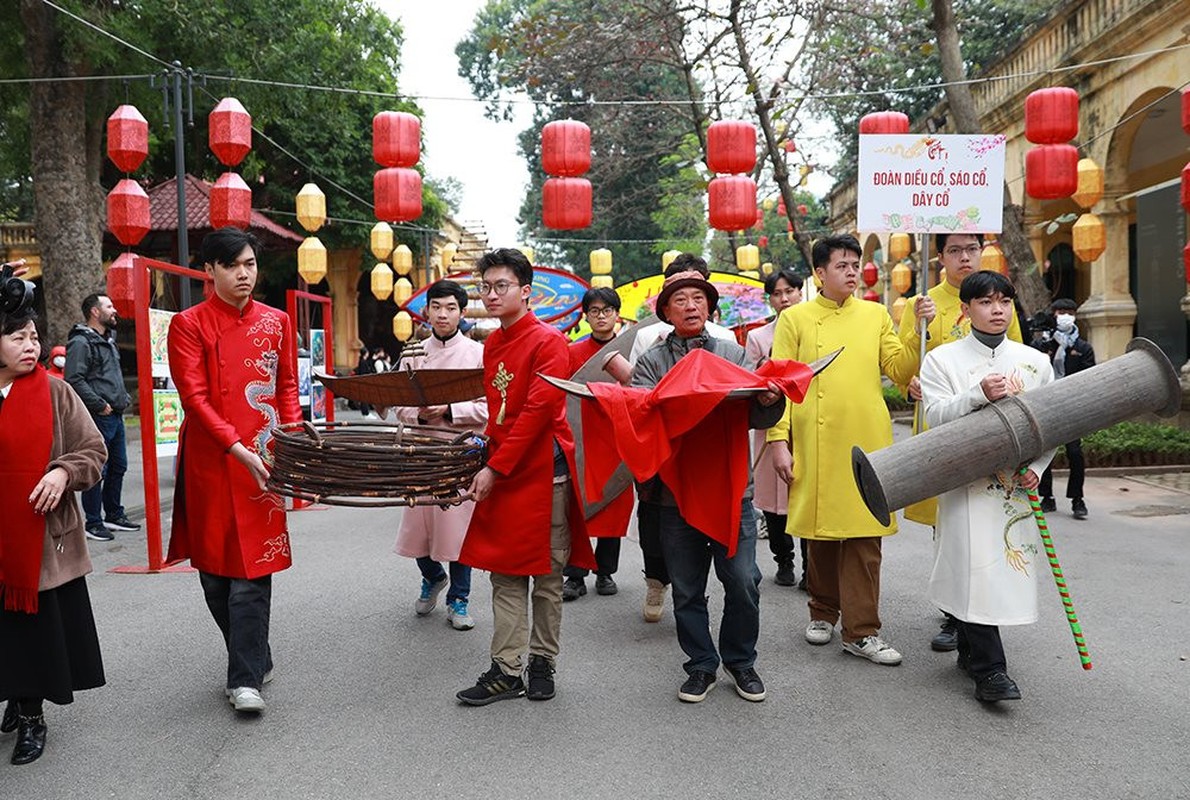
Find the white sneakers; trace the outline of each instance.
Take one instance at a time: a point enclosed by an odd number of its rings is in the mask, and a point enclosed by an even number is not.
[[[827,622],[822,620],[812,620],[807,627],[805,631],[805,638],[807,642],[813,645],[825,645],[829,643],[833,636],[834,626]]]
[[[236,711],[245,712],[262,712],[265,707],[265,702],[259,691],[250,687],[238,687],[233,689],[228,689],[227,693],[229,701]]]
[[[646,578],[647,589],[642,612],[643,619],[650,623],[656,623],[660,621],[663,615],[664,602],[668,587],[657,579]]]
[[[871,635],[854,642],[843,642],[843,651],[867,659],[877,664],[892,666],[901,664],[902,656],[899,652],[876,635]],[[809,638],[809,630],[806,637]]]

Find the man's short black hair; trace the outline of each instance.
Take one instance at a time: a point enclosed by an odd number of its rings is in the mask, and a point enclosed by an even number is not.
[[[706,261],[702,258],[694,254],[683,252],[674,258],[664,272],[665,277],[669,277],[674,274],[693,270],[698,272],[704,277],[709,277],[709,268]]]
[[[245,247],[250,247],[255,257],[259,255],[260,243],[256,236],[249,232],[233,226],[228,226],[211,231],[203,238],[200,249],[199,259],[202,264],[212,264],[220,263],[227,265],[233,264]]]
[[[476,270],[482,278],[483,274],[489,269],[497,267],[504,267],[509,269],[513,272],[520,286],[531,285],[533,277],[533,268],[528,258],[520,250],[513,248],[498,248],[487,252],[476,261]]]
[[[936,252],[940,255],[944,250],[946,242],[950,236],[961,235],[967,235],[974,236],[982,248],[984,244],[984,233],[978,233],[948,232],[946,233],[939,233],[935,235],[935,246]]]
[[[1067,298],[1058,298],[1052,302],[1050,308],[1053,312],[1064,311],[1077,312],[1078,305],[1074,300]]]
[[[862,257],[862,248],[855,236],[848,235],[829,236],[819,239],[812,248],[812,259],[814,268],[824,268],[829,265],[832,252],[842,250],[853,253],[858,256]]]
[[[961,302],[970,303],[973,299],[993,296],[997,294],[1010,299],[1015,298],[1016,294],[1013,284],[1004,276],[997,272],[989,270],[979,270],[968,275],[961,283],[959,293]]]
[[[90,320],[91,311],[99,305],[101,299],[108,295],[101,293],[92,293],[85,297],[81,305],[84,322]]]
[[[466,290],[457,282],[447,279],[442,279],[432,284],[426,292],[427,309],[430,301],[437,299],[454,298],[457,302],[460,310],[466,310],[468,303],[468,296]]]
[[[607,307],[613,308],[618,312],[621,307],[621,300],[619,295],[614,289],[606,287],[592,287],[586,291],[582,299],[582,309],[584,313],[587,313],[592,305],[597,302],[601,302]]]
[[[767,294],[771,295],[776,291],[778,281],[784,279],[791,287],[799,290],[803,288],[804,284],[803,278],[795,273],[790,268],[782,268],[767,277],[764,284],[764,289]]]

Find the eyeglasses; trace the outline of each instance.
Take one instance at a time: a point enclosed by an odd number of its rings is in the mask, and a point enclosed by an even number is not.
[[[948,247],[944,249],[944,254],[950,257],[957,257],[965,254],[972,258],[976,257],[980,254],[982,249],[980,245],[976,244],[972,244],[964,247]]]
[[[485,296],[493,292],[498,296],[504,296],[511,288],[520,286],[520,284],[513,282],[502,280],[494,283],[482,282],[478,284],[478,291],[481,296]]]
[[[616,309],[609,307],[591,307],[585,312],[587,316],[600,318],[612,316],[616,313]]]

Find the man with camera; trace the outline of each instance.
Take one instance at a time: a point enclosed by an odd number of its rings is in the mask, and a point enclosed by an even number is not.
[[[82,302],[83,323],[74,325],[68,336],[65,377],[83,401],[103,437],[109,455],[100,482],[81,494],[86,520],[85,530],[87,539],[110,542],[114,537],[111,531],[137,531],[141,525],[128,519],[121,501],[123,481],[127,468],[125,428],[122,415],[130,403],[120,366],[119,352],[113,339],[119,316],[110,298],[101,294],[90,294]]]

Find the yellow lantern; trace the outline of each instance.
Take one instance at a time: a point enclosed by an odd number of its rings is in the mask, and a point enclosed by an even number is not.
[[[1083,213],[1072,227],[1072,241],[1074,253],[1084,262],[1093,262],[1102,255],[1106,247],[1106,230],[1101,220],[1095,214]]]
[[[393,293],[394,278],[392,270],[384,263],[377,263],[371,271],[370,276],[370,286],[372,294],[380,301],[386,300]]]
[[[379,222],[371,229],[370,238],[370,249],[375,258],[382,261],[388,259],[393,250],[394,240],[393,230],[389,224],[384,222]]]
[[[409,247],[401,243],[392,250],[392,259],[393,267],[396,273],[401,276],[408,275],[412,269],[412,253]]]
[[[662,254],[661,259],[662,271],[664,272],[669,266],[682,252],[678,250],[668,250]]]
[[[611,275],[593,275],[590,283],[593,288],[603,288],[614,289],[614,280]]]
[[[1089,209],[1103,198],[1105,184],[1104,171],[1095,161],[1089,158],[1083,158],[1078,161],[1077,168],[1078,183],[1072,199],[1084,209]]]
[[[590,272],[594,276],[610,275],[612,268],[612,255],[611,251],[605,248],[600,248],[591,251],[589,255]]]
[[[327,252],[325,247],[317,237],[310,236],[306,238],[299,247],[297,253],[298,271],[302,278],[309,284],[315,284],[321,281],[327,274]]]
[[[908,303],[904,296],[898,298],[892,303],[891,312],[891,316],[895,324],[899,326],[900,324],[903,313]]]
[[[889,256],[892,261],[900,261],[904,259],[909,255],[911,248],[911,240],[909,235],[905,233],[892,233],[889,238]]]
[[[761,273],[766,277],[772,274],[774,270],[774,265],[770,262],[764,262],[761,266]]]
[[[308,232],[314,233],[326,223],[326,197],[316,184],[306,183],[296,196],[296,215],[299,222]]]
[[[526,246],[521,246],[523,247],[518,248],[522,254],[524,254],[532,266],[535,262],[535,253],[534,249]]]
[[[736,250],[736,263],[737,271],[742,273],[747,272],[756,272],[759,268],[760,260],[758,247],[749,244],[740,246]]]
[[[904,295],[911,285],[913,276],[911,269],[902,262],[898,262],[890,272],[890,281],[892,286],[899,294]]]
[[[995,243],[988,243],[984,247],[981,253],[980,260],[980,269],[994,271],[1006,277],[1009,275],[1007,260],[1000,248]]]
[[[768,212],[773,210],[776,204],[775,199],[771,197],[763,199],[762,206],[764,211]]]
[[[452,266],[457,255],[458,246],[453,243],[449,243],[444,245],[440,252],[441,268],[441,273],[445,275],[450,273]]]
[[[404,277],[400,277],[395,281],[393,289],[393,300],[399,306],[404,306],[409,300],[413,293],[413,286],[410,280]]]
[[[401,310],[393,317],[392,328],[393,334],[399,341],[404,342],[408,341],[411,337],[413,332],[413,321],[411,316],[407,311]]]

